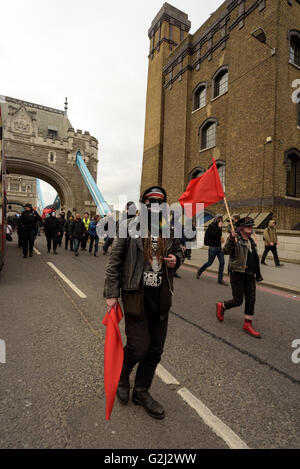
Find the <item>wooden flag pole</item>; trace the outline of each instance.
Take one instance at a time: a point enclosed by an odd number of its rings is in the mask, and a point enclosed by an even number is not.
[[[233,231],[235,231],[233,224],[231,215],[229,209],[228,204],[226,199],[226,195],[224,198],[224,201],[227,212],[227,215],[228,213],[231,229]]]

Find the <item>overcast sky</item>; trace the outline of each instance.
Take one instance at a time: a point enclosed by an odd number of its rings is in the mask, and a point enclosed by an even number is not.
[[[110,2],[99,0],[52,0],[48,2],[37,0],[16,0],[1,3],[1,35],[0,46],[1,68],[1,94],[60,109],[64,109],[64,100],[67,95],[69,102],[69,118],[74,128],[88,131],[99,140],[98,186],[109,203],[117,204],[119,194],[126,194],[130,200],[138,200],[142,163],[146,94],[149,41],[147,33],[152,21],[164,2],[160,0],[117,0]],[[172,0],[171,4],[187,13],[192,24],[191,33],[195,32],[206,19],[222,4],[223,0]],[[42,183],[43,193],[46,204],[53,202],[56,193],[48,184]]]

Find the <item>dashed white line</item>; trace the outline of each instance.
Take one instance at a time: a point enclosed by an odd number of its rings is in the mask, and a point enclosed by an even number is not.
[[[33,249],[36,254],[40,256],[42,254],[34,247]]]
[[[250,449],[244,441],[239,438],[232,430],[210,411],[204,404],[185,388],[183,388],[177,391],[186,403],[195,410],[207,426],[210,427],[213,432],[225,441],[226,444],[232,449]]]
[[[88,297],[70,281],[54,264],[50,262],[47,262],[47,263],[57,274],[78,296],[84,299]]]
[[[180,384],[177,379],[172,376],[163,366],[159,364],[157,367],[156,371],[156,375],[166,384],[169,385],[173,384],[178,385]]]

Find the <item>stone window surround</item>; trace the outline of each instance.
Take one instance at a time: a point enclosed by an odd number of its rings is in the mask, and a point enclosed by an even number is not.
[[[208,150],[217,146],[216,142],[217,140],[217,131],[216,131],[216,135],[215,144],[211,146],[203,148],[201,148],[202,140],[202,133],[205,126],[210,123],[213,124],[213,123],[216,124],[216,130],[219,124],[218,119],[217,119],[213,117],[209,117],[203,122],[199,128],[198,135],[200,140],[199,145],[200,143],[200,148],[199,152],[202,152]]]
[[[193,107],[194,105],[195,93],[201,88],[205,89],[206,91],[206,99],[207,97],[208,83],[204,81],[205,82],[200,82],[195,88],[192,95],[193,96],[192,101],[193,99]],[[192,114],[198,111],[199,110],[204,108],[207,104],[207,98],[204,105],[192,110]]]
[[[212,101],[221,96],[222,96],[228,92],[229,80],[229,66],[227,65],[222,65],[215,73],[212,78],[211,86],[212,90],[212,96],[211,101]],[[221,74],[226,71],[228,76],[227,81],[227,90],[224,92],[215,96],[215,84],[216,80],[220,74]]]
[[[289,49],[289,56],[290,58],[291,40],[293,36],[298,38],[299,42],[300,40],[300,31],[298,30],[293,29],[288,31]],[[289,63],[299,69],[300,69],[300,65],[299,65],[295,63],[289,58]]]
[[[284,165],[287,166],[287,164],[289,156],[293,155],[297,155],[300,160],[300,151],[296,148],[291,148],[285,152],[284,157]],[[300,200],[300,198],[295,196],[287,195],[287,182],[286,180],[286,185],[285,194],[284,198],[294,200]],[[287,168],[286,171],[287,173]]]

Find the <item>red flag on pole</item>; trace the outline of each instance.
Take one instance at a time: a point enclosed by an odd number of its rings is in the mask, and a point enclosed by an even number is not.
[[[208,206],[223,200],[225,196],[215,160],[213,158],[213,164],[209,170],[199,177],[191,181],[185,191],[180,198],[179,201],[183,208],[185,204],[193,204],[189,207],[186,207],[185,213],[191,217],[197,214],[197,204],[204,204],[204,209]]]
[[[119,323],[123,316],[120,304],[108,311],[102,323],[106,328],[104,359],[104,382],[106,398],[106,420],[110,420],[119,381],[122,369],[124,354],[122,340],[119,328]]]

